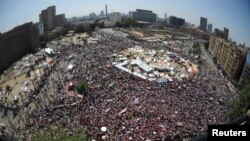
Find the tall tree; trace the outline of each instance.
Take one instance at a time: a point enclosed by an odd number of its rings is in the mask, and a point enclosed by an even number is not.
[[[80,36],[78,36],[77,39],[79,43],[80,46]]]
[[[6,95],[3,94],[4,91],[2,86],[0,86],[0,91],[3,97],[4,95],[5,97],[6,100]]]
[[[14,95],[12,94],[12,90],[13,90],[11,86],[7,85],[5,89],[6,89],[6,93],[11,94],[13,98],[14,101]]]
[[[34,74],[34,78],[35,76],[35,70],[34,65],[31,65],[30,68],[30,72],[31,70]]]
[[[37,58],[39,59],[35,60],[35,65],[37,66],[39,66],[40,62],[41,62],[41,58]],[[38,72],[40,77],[41,75],[41,73],[39,67],[38,67]]]
[[[3,96],[3,89],[1,85],[0,87],[0,91]]]
[[[240,97],[236,97],[232,99],[229,103],[229,110],[227,115],[229,119],[229,120],[233,120],[241,116],[242,115],[246,114],[249,109],[250,105],[250,84],[247,84],[241,91],[240,95],[238,96]]]
[[[31,73],[30,69],[26,74],[26,77],[31,77]],[[31,79],[33,78],[30,78],[32,84],[34,88],[35,91],[36,89],[36,88],[33,80]]]

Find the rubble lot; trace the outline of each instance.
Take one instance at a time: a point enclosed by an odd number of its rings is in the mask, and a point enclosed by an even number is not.
[[[211,59],[207,58],[206,51],[202,49],[202,63],[199,67],[199,72],[191,77],[181,80],[175,78],[164,85],[160,85],[155,81],[148,81],[115,67],[116,66],[111,64],[117,60],[111,56],[115,53],[118,54],[127,49],[137,46],[148,49],[167,50],[194,61],[186,52],[192,45],[193,41],[171,42],[167,44],[163,42],[140,42],[131,40],[127,38],[119,31],[108,29],[99,29],[93,33],[92,37],[98,39],[97,44],[91,44],[77,45],[69,43],[60,44],[60,40],[55,40],[50,46],[55,52],[59,52],[52,57],[56,63],[46,74],[39,91],[32,91],[26,99],[31,102],[20,108],[16,117],[11,121],[6,121],[7,129],[3,132],[19,140],[31,140],[31,134],[35,131],[48,126],[57,126],[64,127],[70,135],[77,129],[87,130],[91,140],[153,140],[186,139],[204,133],[208,124],[216,124],[223,123],[223,117],[227,110],[226,105],[230,98],[236,94],[230,92],[225,85],[226,81],[224,77],[219,74]],[[72,91],[68,91],[65,85],[70,81],[74,86],[80,83],[85,78],[89,86],[82,98],[77,95],[72,95]],[[32,104],[37,108],[30,108]],[[70,63],[73,66],[68,69]],[[11,115],[9,112],[7,117]]]
[[[166,81],[173,81],[173,79],[177,79],[177,80],[181,81],[186,78],[191,77],[198,73],[198,70],[197,65],[194,64],[187,59],[185,59],[181,57],[177,54],[169,51],[161,50],[154,50],[156,49],[151,50],[146,48],[143,48],[139,46],[135,46],[134,48],[129,48],[123,51],[120,55],[115,54],[111,55],[115,58],[116,58],[116,62],[111,63],[114,65],[118,68],[122,70],[135,75],[143,79],[151,81],[160,79]]]
[[[128,35],[132,36],[138,39],[139,40],[141,40],[149,42],[156,42],[160,41],[165,40],[171,41],[172,39],[179,40],[187,40],[192,39],[194,38],[184,33],[179,32],[172,29],[165,29],[163,30],[159,29],[141,28],[133,28],[132,31],[130,27],[130,29],[124,29],[118,28],[118,30],[124,32]]]

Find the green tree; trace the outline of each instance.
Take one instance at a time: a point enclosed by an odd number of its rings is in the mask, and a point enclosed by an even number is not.
[[[84,43],[85,45],[87,43],[87,39],[86,38],[82,38],[82,40]]]
[[[13,98],[14,101],[14,95],[12,93],[13,88],[8,85],[7,85],[5,89],[6,91],[6,93],[11,94]]]
[[[115,23],[115,27],[122,27],[122,23],[118,21],[118,22]]]
[[[88,136],[86,132],[82,132],[81,130],[77,129],[72,133],[74,134],[69,134],[61,128],[54,129],[48,128],[47,129],[43,129],[39,130],[32,135],[32,140],[35,141],[86,141],[88,140]]]
[[[82,24],[78,24],[80,25],[76,25],[74,29],[74,32],[77,33],[81,33],[86,31],[86,30]]]
[[[138,25],[137,21],[133,20],[135,19],[129,18],[123,18],[121,22],[122,23],[122,27],[137,27]]]
[[[96,19],[94,23],[99,23],[100,20],[98,18],[97,21]]]
[[[31,71],[29,70],[26,74],[27,79],[28,78],[31,77]],[[32,86],[33,86],[35,90],[36,90],[33,80],[31,79]]]
[[[84,94],[86,91],[88,86],[86,80],[82,81],[79,85],[76,86],[76,91],[80,94]]]
[[[34,76],[34,78],[37,78],[35,71],[34,65],[31,65],[30,68],[30,74],[29,72],[30,75],[28,76],[31,76],[31,70],[33,72]],[[36,86],[33,84],[35,84],[33,80],[31,80],[32,82],[33,87],[34,85],[34,90],[36,90]]]
[[[39,59],[35,60],[35,66],[40,66],[39,65],[41,62],[41,58],[37,58]],[[37,74],[36,77],[41,76],[42,76],[41,72],[39,67],[38,67],[37,72],[38,72],[38,76]],[[33,64],[31,69],[34,71],[35,69],[34,70],[34,66]],[[33,73],[36,74],[36,72]]]
[[[3,88],[4,87],[0,86],[0,91],[3,96]]]
[[[193,53],[195,54],[199,54],[201,52],[200,45],[197,41],[195,44],[194,42],[193,49]]]
[[[48,41],[48,35],[46,33],[40,36],[40,45],[42,48],[46,47],[46,45]]]
[[[68,23],[64,24],[64,25],[61,31],[60,32],[61,35],[63,36],[67,34],[69,30],[72,30],[73,28],[72,24],[71,23]]]
[[[61,28],[60,35],[62,36],[66,35],[68,33],[69,29],[65,28],[63,28],[62,30]]]
[[[87,31],[87,34],[91,37],[93,33],[91,32],[93,31]]]
[[[79,43],[80,46],[80,36],[78,36],[77,39]]]
[[[94,23],[90,24],[90,30],[92,31],[97,27],[97,23]]]
[[[230,120],[236,119],[238,117],[242,115],[246,114],[247,111],[250,105],[250,84],[247,85],[242,89],[240,94],[239,97],[237,97],[233,99],[230,101],[228,107],[229,105],[229,111],[227,115],[227,118]]]
[[[99,28],[104,28],[105,25],[104,22],[100,22],[98,25]]]
[[[206,50],[207,50],[209,46],[209,42],[204,42],[204,46]]]
[[[34,65],[31,65],[30,68],[31,71],[34,71],[35,70]]]
[[[190,48],[188,52],[190,53],[188,54],[200,54],[201,52],[200,44],[197,42],[195,42],[192,47],[193,48]]]

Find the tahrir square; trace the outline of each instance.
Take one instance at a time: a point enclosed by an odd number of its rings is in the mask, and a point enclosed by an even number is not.
[[[153,11],[140,9],[124,14],[117,12],[108,13],[107,4],[104,11],[100,11],[100,14],[92,13],[84,17],[74,17],[66,19],[64,14],[57,15],[55,5],[41,11],[39,15],[39,22],[34,24],[30,22],[16,27],[5,33],[0,33],[0,70],[2,74],[0,78],[1,92],[7,95],[1,95],[1,134],[15,140],[32,140],[32,133],[51,124],[67,127],[69,133],[74,132],[76,128],[82,131],[88,130],[88,134],[92,140],[134,140],[167,139],[188,139],[204,132],[207,124],[216,124],[223,123],[223,113],[227,111],[226,104],[230,99],[238,94],[241,88],[250,83],[250,55],[249,48],[244,45],[238,45],[228,39],[230,31],[226,27],[222,30],[217,28],[213,30],[213,24],[207,24],[208,19],[200,16],[200,23],[198,27],[186,22],[184,18],[173,16],[167,17],[167,12],[164,19],[159,19]],[[84,79],[88,86],[87,90],[79,91],[78,87]]]

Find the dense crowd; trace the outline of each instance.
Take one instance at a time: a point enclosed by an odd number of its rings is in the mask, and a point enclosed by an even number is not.
[[[111,57],[113,53],[118,53],[127,48],[138,46],[157,49],[167,49],[168,47],[162,43],[153,43],[133,41],[125,37],[114,35],[103,30],[99,30],[94,32],[92,36],[99,38],[98,44],[88,44],[81,46],[75,45],[70,43],[62,44],[58,40],[54,45],[54,50],[61,53],[56,54],[53,58],[56,62],[53,68],[49,69],[37,90],[30,93],[21,109],[16,118],[14,125],[6,129],[5,133],[20,140],[31,140],[29,135],[40,129],[51,126],[64,127],[69,134],[73,134],[76,129],[80,129],[87,132],[91,140],[150,140],[173,139],[188,138],[203,133],[206,129],[208,124],[214,124],[224,122],[222,116],[226,110],[225,103],[229,99],[228,94],[230,93],[225,90],[223,94],[218,94],[215,88],[210,84],[214,82],[211,77],[211,73],[204,60],[204,65],[200,65],[200,72],[195,77],[191,77],[182,81],[175,80],[164,85],[160,85],[155,82],[142,79],[120,70],[110,64],[115,60]],[[71,96],[70,97],[65,85],[70,80],[75,86],[86,79],[88,86],[87,90],[83,95],[83,97]],[[72,71],[67,71],[67,65],[71,60],[76,60]],[[224,79],[216,76],[222,86]],[[30,108],[33,102],[36,108]],[[23,123],[23,125],[18,124]]]

